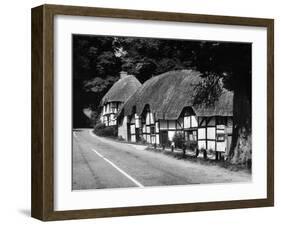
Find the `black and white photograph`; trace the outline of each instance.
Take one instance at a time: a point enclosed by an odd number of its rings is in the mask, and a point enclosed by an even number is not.
[[[134,188],[140,188],[156,186],[172,186],[223,183],[250,183],[252,179],[252,155],[256,155],[252,147],[252,43],[236,42],[132,37],[72,34],[72,186],[72,190]]]

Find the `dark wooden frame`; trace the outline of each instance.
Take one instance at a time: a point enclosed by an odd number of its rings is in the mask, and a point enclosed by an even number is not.
[[[270,19],[218,16],[175,13],[144,11],[118,9],[98,8],[52,5],[43,5],[32,9],[32,189],[31,212],[32,217],[46,221],[55,220],[107,217],[150,214],[157,214],[192,211],[212,210],[242,208],[274,206],[274,20]],[[133,19],[187,22],[230,25],[252,26],[263,27],[267,28],[267,198],[263,199],[231,201],[208,202],[202,203],[184,203],[167,205],[145,206],[117,208],[87,209],[64,211],[54,211],[53,207],[54,203],[53,179],[54,175],[53,148],[53,128],[54,118],[53,114],[54,110],[53,101],[54,90],[53,83],[53,42],[54,30],[54,15],[92,16],[97,17],[126,18]]]

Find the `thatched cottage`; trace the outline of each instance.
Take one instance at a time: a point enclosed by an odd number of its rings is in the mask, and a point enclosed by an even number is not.
[[[210,150],[221,152],[229,150],[231,141],[232,131],[233,101],[233,93],[223,89],[222,94],[213,105],[207,106],[205,104],[194,106],[194,100],[195,87],[202,79],[199,72],[188,70],[178,70],[169,72],[153,77],[145,82],[128,100],[121,109],[118,116],[118,135],[129,141],[134,142],[142,140],[152,144],[168,146],[177,132],[182,133],[185,140],[193,141],[197,142],[199,149]]]
[[[115,126],[117,125],[116,116],[117,113],[122,106],[137,90],[141,85],[141,84],[135,76],[131,75],[129,75],[125,72],[120,72],[120,79],[116,82],[114,84],[105,95],[102,99],[101,103],[102,109],[100,117],[100,121],[106,125],[107,126]]]

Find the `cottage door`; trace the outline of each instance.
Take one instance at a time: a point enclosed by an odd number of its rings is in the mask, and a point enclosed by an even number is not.
[[[160,131],[160,144],[165,145],[163,146],[168,146],[168,131]]]
[[[141,129],[137,128],[135,130],[136,135],[135,133],[136,137],[136,142],[139,142],[140,140],[140,130]]]

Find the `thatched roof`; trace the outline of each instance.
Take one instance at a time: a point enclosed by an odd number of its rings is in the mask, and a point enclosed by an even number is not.
[[[131,75],[128,75],[120,79],[116,82],[114,84],[105,95],[102,99],[101,104],[102,105],[103,105],[108,102],[126,102],[137,90],[141,85],[141,84],[135,76]]]
[[[223,90],[222,94],[216,102],[211,106],[207,106],[203,105],[199,106],[194,106],[193,102],[195,91],[194,92],[195,87],[202,79],[199,72],[191,70],[179,70],[177,71],[172,71],[153,77],[145,82],[131,97],[123,106],[124,114],[128,115],[132,114],[133,107],[136,106],[136,113],[140,115],[143,111],[145,106],[149,105],[151,111],[155,114],[157,119],[166,119],[173,120],[178,118],[185,107],[192,107],[197,116],[232,116],[233,112],[233,93],[226,90]]]

